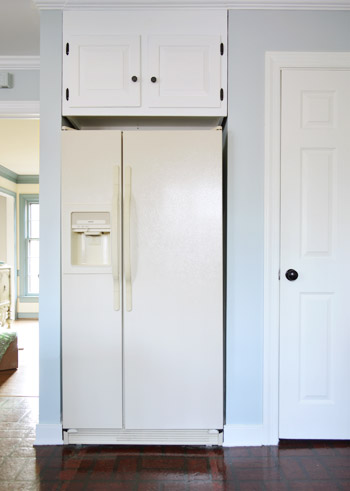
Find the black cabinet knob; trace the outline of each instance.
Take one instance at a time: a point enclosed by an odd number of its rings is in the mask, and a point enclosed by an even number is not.
[[[157,79],[157,78],[153,76],[152,78],[151,76],[151,81],[152,83],[156,83]]]
[[[137,82],[138,79],[137,76],[133,75],[135,76],[132,76],[131,80],[134,82]]]
[[[293,269],[288,269],[285,274],[286,278],[290,281],[295,281],[298,277],[298,272]]]

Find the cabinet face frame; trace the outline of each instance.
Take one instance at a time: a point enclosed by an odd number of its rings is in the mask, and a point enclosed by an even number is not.
[[[66,116],[227,116],[227,14],[226,10],[194,11],[176,10],[162,11],[158,10],[136,11],[64,11],[62,113]],[[79,71],[75,68],[77,56],[74,52],[77,39],[92,39],[96,41],[103,38],[125,38],[140,37],[140,57],[136,62],[129,60],[129,72],[125,69],[124,79],[130,84],[124,88],[125,98],[113,93],[102,94],[110,90],[97,90],[95,101],[90,100],[94,90],[87,91],[88,97],[83,94],[76,97],[79,86]],[[159,72],[159,49],[164,49],[164,40],[169,40],[173,56],[177,46],[180,53],[189,47],[182,67],[180,61],[180,55],[175,57],[175,68],[161,64]],[[185,70],[192,81],[189,90],[184,90]],[[208,72],[201,77],[192,67],[192,62],[200,71],[202,66]],[[177,72],[180,76],[174,79],[175,91],[170,88],[169,79]],[[98,77],[103,75],[91,73],[91,80],[98,83]],[[166,77],[152,74],[154,70],[161,74],[167,73]],[[135,93],[140,90],[140,99],[137,103]],[[156,83],[150,82],[153,75],[158,79]],[[132,76],[137,76],[137,82],[130,81]],[[69,42],[69,55],[66,55],[66,46]],[[69,89],[69,101],[65,100]],[[106,59],[112,55],[106,54]],[[99,86],[103,87],[103,80]],[[133,51],[129,50],[130,57]]]

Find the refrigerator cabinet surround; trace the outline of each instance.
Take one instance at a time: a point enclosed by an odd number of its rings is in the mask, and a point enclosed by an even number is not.
[[[220,130],[180,131],[91,131],[62,132],[62,313],[63,426],[67,443],[182,443],[219,444],[222,438],[223,418],[223,293],[222,238],[222,135]],[[72,213],[110,213],[111,264],[72,264]]]

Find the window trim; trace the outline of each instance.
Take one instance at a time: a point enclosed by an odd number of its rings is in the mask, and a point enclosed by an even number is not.
[[[39,301],[39,295],[28,293],[27,270],[28,266],[26,242],[27,238],[27,211],[30,203],[39,203],[39,194],[19,194],[19,226],[20,260],[19,264],[20,266],[18,273],[19,279],[19,301],[25,303],[35,303]]]

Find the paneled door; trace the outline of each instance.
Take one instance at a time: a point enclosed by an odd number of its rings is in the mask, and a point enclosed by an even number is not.
[[[141,68],[140,51],[140,35],[100,35],[96,36],[90,35],[73,35],[67,38],[64,57],[63,104],[65,108],[102,107],[108,108],[113,107],[136,107],[140,105],[140,72]]]
[[[166,36],[149,36],[148,41],[148,78],[145,82],[145,96],[149,107],[177,107],[181,108],[192,107],[205,107],[209,108],[220,107],[222,103],[220,98],[221,80],[221,61],[220,46],[221,40],[220,36]]]
[[[348,283],[350,272],[350,70],[283,70],[282,80],[281,149],[281,247],[280,366],[280,410],[279,437],[302,439],[350,439],[350,316]]]

